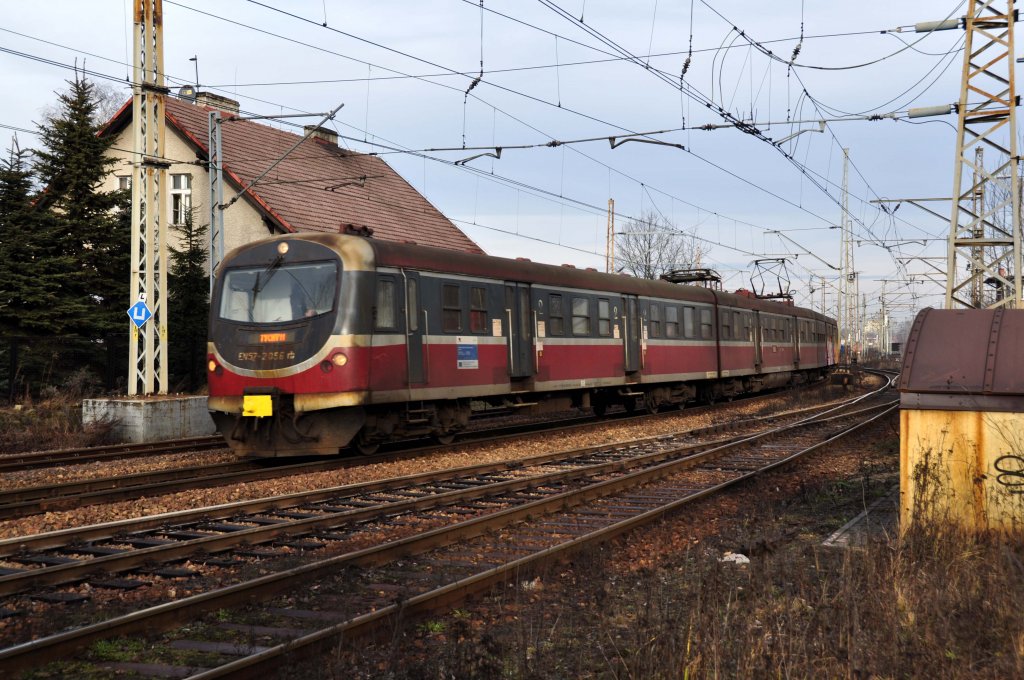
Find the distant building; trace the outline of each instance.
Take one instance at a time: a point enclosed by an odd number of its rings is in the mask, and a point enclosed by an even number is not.
[[[375,239],[417,243],[479,254],[480,248],[380,158],[342,149],[335,132],[320,128],[243,197],[224,211],[225,250],[272,235],[299,232],[338,232],[348,225],[371,227]],[[238,111],[238,102],[200,91],[195,104],[169,95],[166,99],[165,157],[170,160],[163,213],[173,225],[182,223],[189,207],[199,225],[208,223],[208,116],[212,106],[222,111],[225,118]],[[235,121],[222,124],[222,159],[225,201],[265,171],[302,136],[252,121]],[[127,102],[100,133],[114,138],[109,154],[119,160],[102,189],[130,188],[133,156],[132,102]]]

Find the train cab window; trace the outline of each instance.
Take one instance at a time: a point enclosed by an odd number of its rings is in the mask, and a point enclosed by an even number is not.
[[[679,336],[678,309],[675,305],[667,305],[665,308],[665,333],[667,338],[674,338]],[[689,310],[689,308],[685,308],[685,310]]]
[[[753,333],[753,319],[752,315],[748,313],[744,313],[743,316],[744,338],[749,342],[753,342],[754,338]]]
[[[418,330],[419,310],[418,281],[415,279],[407,279],[406,304],[407,323],[408,332],[412,333]]]
[[[740,312],[736,311],[733,314],[733,326],[734,338],[738,340],[746,339],[742,329],[742,316]]]
[[[548,331],[549,335],[564,336],[564,313],[562,295],[558,294],[551,294],[549,298],[548,323]]]
[[[609,299],[598,299],[598,333],[602,336],[611,336],[610,308]]]
[[[223,276],[220,306],[220,317],[229,321],[268,324],[295,321],[330,312],[334,307],[338,277],[338,264],[333,262],[310,262],[298,264],[281,264],[271,267],[261,266],[253,268],[228,269]]]
[[[574,335],[590,335],[590,323],[589,300],[582,298],[573,298],[572,303],[572,330]]]
[[[692,307],[683,307],[683,320],[684,334],[686,338],[696,338],[695,313],[695,309]]]
[[[713,335],[713,327],[711,315],[711,310],[707,308],[700,309],[700,313],[701,339],[711,339]]]
[[[486,289],[481,287],[470,287],[470,333],[483,333],[487,331]]]
[[[727,310],[721,310],[720,315],[721,319],[720,340],[728,340],[732,339],[732,329],[731,324],[732,314]]]
[[[649,335],[652,338],[657,338],[661,337],[660,305],[652,303],[649,307],[649,321],[648,319]]]
[[[397,324],[395,286],[395,281],[391,279],[378,279],[375,315],[375,329],[380,330],[391,329],[395,329]]]
[[[460,295],[459,286],[456,285],[444,284],[442,294],[442,328],[444,332],[460,332],[462,329],[462,316],[460,302]]]

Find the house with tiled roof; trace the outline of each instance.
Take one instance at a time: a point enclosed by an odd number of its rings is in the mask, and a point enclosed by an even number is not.
[[[320,128],[224,212],[224,233],[226,250],[272,235],[301,232],[338,232],[350,225],[373,229],[373,238],[430,245],[478,254],[483,251],[381,158],[340,148],[335,132]],[[165,157],[171,164],[167,172],[166,203],[163,214],[169,216],[172,224],[181,224],[189,207],[200,224],[208,223],[208,200],[207,147],[210,104],[218,107],[225,119],[238,112],[237,102],[201,92],[195,102],[171,96],[166,97]],[[225,202],[263,173],[300,140],[302,135],[253,121],[236,120],[222,124],[222,157]],[[116,113],[101,134],[114,137],[109,154],[118,160],[103,189],[129,188],[132,174],[132,106],[130,101]]]

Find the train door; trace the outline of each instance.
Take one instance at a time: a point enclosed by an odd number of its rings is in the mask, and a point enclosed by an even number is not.
[[[762,325],[760,317],[760,312],[754,311],[753,327],[754,337],[755,359],[755,366],[756,372],[760,373],[763,361],[762,346],[763,335],[762,330]]]
[[[420,279],[418,274],[414,272],[403,272],[406,284],[406,321],[408,376],[410,385],[425,383],[424,358],[423,348],[425,335],[427,331],[426,325],[427,317],[426,311],[421,308],[420,285]]]
[[[640,318],[638,301],[636,296],[625,296],[624,301],[625,306],[623,324],[623,335],[625,358],[625,372],[629,373],[639,371],[641,367],[640,334]]]
[[[505,282],[505,311],[506,317],[504,321],[508,328],[506,335],[508,342],[509,374],[512,379],[531,377],[534,372],[534,357],[533,344],[534,334],[530,288],[528,284]]]

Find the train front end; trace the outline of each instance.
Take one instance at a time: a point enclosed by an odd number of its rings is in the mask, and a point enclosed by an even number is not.
[[[333,454],[352,440],[366,421],[363,407],[368,395],[369,320],[358,312],[372,306],[373,248],[362,238],[331,235],[294,235],[260,241],[231,251],[218,269],[212,294],[208,346],[209,408],[218,428],[232,449],[245,456],[261,458]]]

